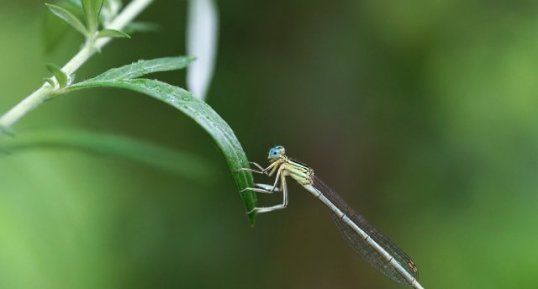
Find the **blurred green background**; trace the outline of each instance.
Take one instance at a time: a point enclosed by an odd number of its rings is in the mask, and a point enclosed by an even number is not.
[[[285,145],[290,156],[307,163],[354,207],[416,260],[424,288],[535,288],[538,284],[538,153],[538,1],[383,1],[263,1],[219,0],[221,23],[219,58],[208,103],[231,125],[251,160],[265,163],[266,151],[274,143]],[[349,248],[332,223],[327,208],[297,185],[291,185],[290,206],[285,210],[258,217],[256,228],[249,228],[239,195],[224,160],[211,138],[188,118],[164,104],[136,93],[102,89],[67,95],[44,105],[14,126],[18,134],[49,129],[77,129],[132,136],[205,158],[216,168],[209,179],[199,181],[115,157],[93,155],[77,151],[35,150],[0,156],[0,288],[382,288],[402,288],[374,270]],[[44,62],[64,63],[78,48],[82,39],[71,31],[54,52],[45,52],[42,27],[47,12],[42,1],[0,1],[0,111],[4,112],[37,87],[46,73]],[[132,40],[115,40],[76,74],[79,80],[136,60],[184,54],[186,1],[157,1],[139,18],[160,24],[160,32],[135,35]],[[183,86],[183,71],[154,76]],[[279,202],[279,196],[260,196],[262,205]]]

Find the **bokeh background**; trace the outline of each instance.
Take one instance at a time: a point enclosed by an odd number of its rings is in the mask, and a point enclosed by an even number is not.
[[[264,163],[267,149],[274,143],[285,145],[289,155],[314,167],[318,175],[339,192],[348,202],[413,257],[420,270],[420,279],[425,288],[535,288],[538,284],[538,80],[538,1],[442,0],[276,1],[219,0],[221,23],[218,64],[207,102],[231,125],[251,160]],[[190,119],[164,104],[131,92],[103,89],[68,95],[43,105],[14,126],[18,134],[49,129],[72,129],[130,136],[205,158],[215,170],[206,180],[196,180],[116,157],[73,151],[39,149],[0,156],[0,288],[153,288],[402,288],[371,268],[347,246],[332,223],[327,208],[297,185],[291,185],[290,205],[286,210],[260,216],[254,229],[248,226],[242,203],[223,157],[210,137]],[[78,48],[82,39],[72,31],[50,52],[44,47],[43,26],[47,12],[42,1],[0,1],[0,110],[4,112],[41,84],[47,62],[64,63]],[[90,77],[107,69],[142,59],[184,54],[186,1],[157,1],[139,18],[159,24],[159,32],[134,35],[133,39],[115,41],[76,73],[79,79]],[[184,72],[156,74],[159,79],[184,86]],[[260,196],[261,204],[279,203],[279,196]]]

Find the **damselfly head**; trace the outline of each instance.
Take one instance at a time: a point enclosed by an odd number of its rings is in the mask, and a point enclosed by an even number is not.
[[[276,160],[281,157],[285,155],[285,149],[284,147],[280,145],[276,145],[271,148],[268,153],[268,158],[271,162]]]

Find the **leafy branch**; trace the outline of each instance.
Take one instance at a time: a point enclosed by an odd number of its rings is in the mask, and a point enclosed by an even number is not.
[[[117,2],[117,0],[81,0],[81,2],[73,0],[74,4],[79,3],[86,21],[81,20],[67,9],[47,3],[48,8],[55,14],[85,36],[86,42],[79,52],[66,64],[61,68],[51,64],[46,66],[53,76],[45,81],[43,85],[33,93],[24,99],[0,118],[0,132],[9,132],[10,127],[29,112],[50,98],[83,89],[107,87],[126,89],[145,94],[168,104],[182,112],[194,120],[212,136],[223,153],[237,185],[241,192],[241,196],[245,205],[251,225],[255,223],[255,215],[252,211],[256,204],[256,196],[253,192],[243,189],[253,187],[253,178],[251,173],[239,169],[249,167],[249,163],[241,146],[228,124],[207,104],[182,88],[156,80],[139,78],[150,73],[182,69],[192,62],[192,57],[172,57],[141,61],[121,67],[112,69],[96,77],[78,83],[74,83],[73,73],[95,53],[103,47],[114,37],[129,37],[126,33],[121,30],[154,0],[134,0],[117,15],[110,8],[105,15],[110,19],[102,19],[102,13],[103,4]],[[41,143],[51,144],[50,140],[45,138]],[[74,146],[83,147],[79,140]],[[99,30],[100,24],[104,22],[103,29]]]
[[[74,56],[61,68],[49,66],[48,69],[52,72],[54,76],[46,81],[36,90],[16,105],[6,113],[0,117],[0,131],[6,131],[30,111],[55,95],[69,83],[73,80],[73,75],[87,60],[111,41],[114,37],[125,36],[121,31],[124,28],[140,14],[154,0],[133,0],[118,15],[109,14],[109,21],[103,21],[105,24],[103,30],[98,31],[97,26],[98,20],[103,4],[103,0],[82,0],[83,11],[86,19],[86,25],[72,13],[68,10],[59,6],[48,4],[47,5],[52,12],[84,35],[86,39],[85,43],[75,56]],[[116,34],[110,31],[116,31]]]

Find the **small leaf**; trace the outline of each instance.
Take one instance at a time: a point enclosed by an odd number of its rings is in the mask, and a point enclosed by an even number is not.
[[[130,35],[124,32],[117,30],[109,29],[100,30],[97,37],[100,38],[106,37],[117,38],[131,38]]]
[[[106,79],[102,75],[92,79],[72,85],[69,90],[77,90],[98,87],[109,87],[126,89],[142,93],[164,102],[179,110],[191,118],[212,136],[223,153],[227,161],[229,168],[240,191],[247,212],[252,212],[248,216],[251,226],[255,221],[255,213],[250,211],[256,206],[257,199],[255,194],[250,190],[242,191],[246,188],[253,187],[253,178],[251,173],[240,169],[249,167],[249,163],[243,150],[233,131],[225,121],[208,105],[203,101],[195,97],[189,92],[181,88],[155,80],[143,79]],[[126,65],[128,66],[116,69],[116,71],[120,71],[133,65]],[[109,71],[103,74],[111,74]]]
[[[54,64],[47,64],[46,66],[50,73],[51,72],[52,73],[58,82],[58,83],[61,89],[67,86],[68,81],[68,77],[59,67]]]
[[[159,30],[159,25],[155,23],[149,22],[136,21],[130,23],[123,29],[126,33],[131,34],[138,32],[155,32]]]
[[[69,11],[68,10],[56,5],[46,3],[44,4],[48,7],[50,11],[63,20],[69,24],[78,31],[84,35],[87,36],[88,34],[87,30],[83,23],[73,14]]]
[[[65,40],[71,35],[69,30],[71,29],[70,25],[52,13],[46,13],[43,18],[41,26],[42,33],[43,47],[46,54],[52,52],[59,47],[66,44]],[[56,1],[56,5],[61,7],[67,10],[72,14],[78,19],[83,19],[83,13],[79,1],[78,6],[70,1],[66,0]],[[75,33],[79,33],[77,30]]]
[[[141,60],[132,64],[117,68],[111,69],[100,75],[92,79],[92,81],[127,79],[139,77],[147,74],[166,71],[177,70],[184,68],[193,61],[193,57],[184,56],[180,57],[168,57],[149,60]]]
[[[99,24],[99,16],[103,3],[104,0],[82,0],[82,5],[83,9],[86,19],[88,29],[91,33],[96,32]]]
[[[9,139],[0,141],[0,151],[11,153],[31,149],[75,149],[87,152],[95,153],[101,155],[114,156],[138,162],[142,164],[176,174],[195,181],[205,183],[213,177],[216,172],[214,166],[208,161],[190,153],[170,149],[157,144],[139,140],[130,137],[108,134],[91,132],[73,131],[43,131],[31,133],[27,132],[14,139]]]

